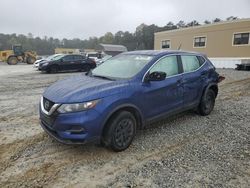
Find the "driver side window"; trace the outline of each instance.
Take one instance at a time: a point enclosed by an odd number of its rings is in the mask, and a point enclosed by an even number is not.
[[[62,59],[65,61],[74,61],[74,56],[73,55],[69,55],[67,56],[66,56]]]
[[[151,68],[150,73],[157,71],[165,72],[167,75],[167,77],[175,75],[179,74],[178,73],[178,69],[177,56],[168,56],[164,58],[159,61]]]

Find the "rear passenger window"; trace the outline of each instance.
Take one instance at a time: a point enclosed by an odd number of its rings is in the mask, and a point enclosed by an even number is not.
[[[189,72],[197,70],[200,66],[200,64],[199,59],[195,56],[189,55],[191,56],[181,56],[183,68],[184,73],[185,72]]]
[[[168,76],[172,76],[178,74],[178,69],[177,56],[168,56],[160,60],[154,65],[150,71],[150,73],[157,71],[165,72],[167,74],[167,78]]]

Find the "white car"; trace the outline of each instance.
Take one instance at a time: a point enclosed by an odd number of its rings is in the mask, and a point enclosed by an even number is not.
[[[110,55],[104,55],[104,57],[100,59],[96,60],[96,64],[97,66],[103,63],[109,59],[113,57]]]
[[[58,56],[64,55],[62,54],[55,54],[50,56],[49,56],[45,58],[40,59],[35,61],[34,66],[34,68],[38,68],[39,67],[39,63],[44,61],[48,61],[52,60]]]
[[[39,63],[43,61],[45,61],[45,59],[41,58],[43,59],[36,60],[34,64],[34,68],[38,68],[39,67]]]
[[[91,59],[95,61],[95,62],[103,57],[103,54],[96,52],[89,52],[86,56]]]

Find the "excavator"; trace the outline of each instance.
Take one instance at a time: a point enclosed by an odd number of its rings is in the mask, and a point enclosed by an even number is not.
[[[12,48],[12,50],[8,50],[8,53],[2,52],[2,55],[9,65],[15,65],[19,62],[23,62],[29,64],[33,64],[36,60],[36,52],[32,51],[24,51],[22,47],[22,45],[13,45]]]

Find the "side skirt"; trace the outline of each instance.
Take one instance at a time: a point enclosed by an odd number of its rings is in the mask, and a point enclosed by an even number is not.
[[[182,108],[178,108],[174,110],[161,114],[158,115],[152,118],[146,119],[145,126],[155,122],[160,121],[160,120],[165,119],[169,117],[180,113],[186,111],[193,109],[196,109],[199,104],[195,103],[196,104],[192,104]]]

